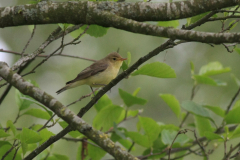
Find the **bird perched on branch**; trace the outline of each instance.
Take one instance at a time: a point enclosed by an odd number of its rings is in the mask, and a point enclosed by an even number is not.
[[[128,58],[123,58],[116,52],[112,52],[114,53],[111,53],[104,58],[100,60],[97,61],[79,73],[76,78],[66,83],[66,86],[57,91],[56,93],[59,94],[64,91],[68,89],[76,87],[82,85],[88,85],[90,86],[92,91],[93,91],[92,87],[101,87],[106,85],[112,80],[116,77],[123,62],[123,61],[127,59]]]

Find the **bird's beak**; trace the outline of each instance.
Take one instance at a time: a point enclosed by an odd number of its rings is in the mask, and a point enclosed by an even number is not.
[[[127,59],[127,58],[121,58],[120,61],[128,60]]]

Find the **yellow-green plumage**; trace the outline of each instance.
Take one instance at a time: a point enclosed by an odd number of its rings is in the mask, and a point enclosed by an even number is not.
[[[123,60],[127,60],[126,59],[121,57],[118,53],[114,52],[113,52],[104,58],[98,61],[97,61],[79,73],[77,77],[71,81],[67,82],[65,87],[62,88],[56,92],[58,94],[68,89],[76,87],[82,85],[88,85],[92,87],[100,87],[106,85],[113,79],[116,77],[122,64]]]

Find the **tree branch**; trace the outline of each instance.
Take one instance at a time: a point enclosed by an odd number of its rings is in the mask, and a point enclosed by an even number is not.
[[[90,1],[78,2],[65,2],[61,3],[45,2],[41,2],[37,4],[0,8],[0,27],[5,27],[22,25],[37,24],[67,23],[78,24],[95,24],[107,27],[112,27],[136,33],[161,37],[165,37],[175,39],[179,39],[189,41],[193,41],[218,44],[221,43],[227,43],[240,42],[240,33],[210,33],[194,31],[189,31],[159,26],[138,22],[136,21],[148,21],[171,20],[190,17],[202,13],[209,11],[233,6],[238,4],[240,0],[221,0],[215,1],[193,0],[191,1],[187,1],[168,3],[145,3],[147,2],[129,3],[103,2],[94,2]]]
[[[36,24],[64,23],[80,24],[81,23],[86,24],[90,24],[96,20],[97,20],[97,16],[92,19],[88,16],[95,10],[101,11],[107,11],[115,14],[122,17],[139,21],[166,21],[178,19],[187,18],[203,13],[210,11],[233,6],[238,5],[239,0],[217,0],[219,1],[211,0],[208,1],[204,0],[192,0],[190,1],[186,1],[167,3],[138,2],[134,3],[122,2],[123,3],[111,2],[104,2],[82,1],[79,2],[75,1],[58,3],[54,2],[48,2],[44,1],[37,4],[30,4],[8,7],[4,7],[0,8],[0,28],[14,26]],[[87,21],[91,20],[91,22]]]
[[[110,154],[117,159],[120,159],[133,160],[137,158],[133,156],[110,140],[107,135],[101,132],[94,129],[88,124],[63,105],[53,97],[47,93],[34,86],[30,83],[26,81],[19,75],[11,70],[5,62],[0,62],[0,76],[7,81],[21,92],[26,95],[28,95],[32,97],[39,102],[43,104],[55,113],[70,125],[70,126],[86,136],[97,144]]]

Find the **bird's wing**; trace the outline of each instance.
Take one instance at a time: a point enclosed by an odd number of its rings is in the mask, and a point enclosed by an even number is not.
[[[100,72],[102,72],[107,69],[107,68],[109,65],[105,63],[106,64],[97,63],[93,63],[92,65],[86,68],[78,74],[78,76],[74,79],[66,83],[67,84],[69,84],[80,80],[85,79],[96,74]]]

